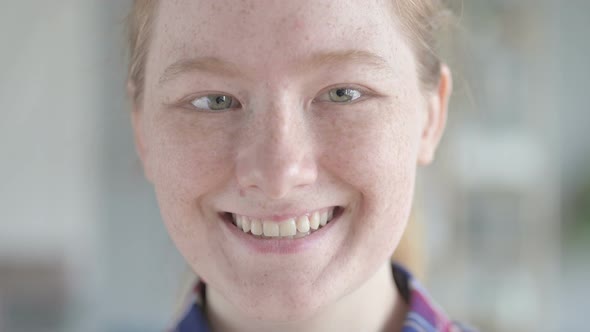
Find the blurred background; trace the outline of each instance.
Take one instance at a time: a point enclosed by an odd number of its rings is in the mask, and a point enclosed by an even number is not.
[[[588,331],[586,315],[590,306],[590,203],[590,120],[588,103],[590,68],[590,0],[465,0],[456,10],[458,23],[445,37],[444,53],[455,72],[456,87],[447,130],[435,164],[420,170],[415,221],[422,230],[424,283],[450,315],[489,331]],[[125,89],[125,46],[123,24],[130,1],[72,0],[50,1],[0,1],[0,306],[0,332],[82,331],[137,332],[163,331],[169,325],[186,268],[164,230],[151,187],[145,182],[133,148]]]

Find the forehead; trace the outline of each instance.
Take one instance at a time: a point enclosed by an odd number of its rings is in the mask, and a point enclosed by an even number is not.
[[[219,57],[232,62],[256,67],[270,63],[278,66],[293,63],[299,58],[318,52],[355,49],[376,53],[385,58],[391,57],[403,42],[396,24],[390,0],[299,0],[295,1],[271,0],[240,1],[236,0],[179,0],[175,1],[161,1],[153,40],[160,61],[171,62],[178,58],[194,56],[206,56]]]

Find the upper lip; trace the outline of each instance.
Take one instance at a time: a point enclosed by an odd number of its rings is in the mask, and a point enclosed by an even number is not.
[[[278,222],[297,217],[310,214],[316,211],[335,208],[338,206],[326,206],[318,208],[312,209],[302,209],[282,211],[274,213],[242,213],[226,211],[229,213],[236,214],[241,216],[245,216],[249,218],[268,221],[274,221]]]

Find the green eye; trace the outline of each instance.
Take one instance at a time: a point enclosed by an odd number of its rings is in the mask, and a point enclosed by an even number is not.
[[[337,88],[331,90],[328,92],[329,100],[333,102],[340,103],[345,103],[353,101],[361,97],[361,92],[355,89],[349,88]]]
[[[202,110],[217,111],[225,110],[239,106],[234,100],[231,96],[219,94],[211,94],[213,95],[208,95],[197,98],[190,103],[195,107]]]

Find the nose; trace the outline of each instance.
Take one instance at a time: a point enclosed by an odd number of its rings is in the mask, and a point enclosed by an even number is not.
[[[248,133],[238,145],[236,168],[236,175],[239,186],[246,191],[261,191],[267,198],[278,199],[286,197],[295,189],[314,183],[317,177],[317,169],[313,152],[312,136],[305,124],[305,117],[303,111],[284,102],[259,109],[251,113],[251,120],[245,129]]]

